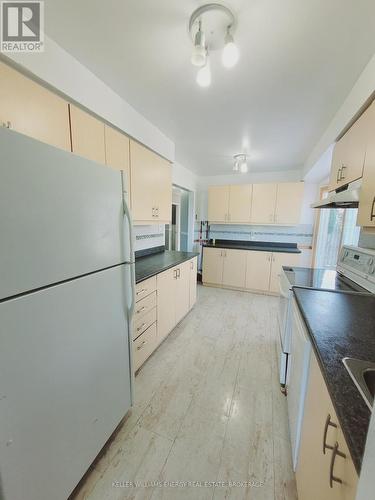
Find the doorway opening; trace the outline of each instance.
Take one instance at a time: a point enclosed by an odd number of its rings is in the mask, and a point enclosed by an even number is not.
[[[194,197],[192,192],[173,184],[172,194],[171,223],[166,225],[165,234],[165,246],[167,250],[191,251],[193,242],[193,232],[192,234],[194,211]]]

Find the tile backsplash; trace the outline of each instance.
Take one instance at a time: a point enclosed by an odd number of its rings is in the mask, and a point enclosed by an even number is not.
[[[135,246],[135,251],[144,250],[150,248],[161,246],[165,245],[165,225],[144,225],[134,226]]]
[[[313,224],[301,224],[297,226],[289,227],[284,226],[254,225],[211,224],[209,231],[209,239],[227,239],[236,240],[259,241],[294,243],[307,246],[311,246],[313,237]],[[198,239],[199,224],[196,224],[195,231],[196,229],[195,239]]]

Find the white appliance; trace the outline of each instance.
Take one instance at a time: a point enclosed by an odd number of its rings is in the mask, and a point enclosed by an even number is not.
[[[0,128],[0,456],[0,496],[2,500],[66,500],[132,404],[132,376],[130,326],[134,302],[134,270],[130,215],[124,200],[124,191],[121,173],[5,129]]]
[[[288,372],[288,359],[291,352],[291,312],[292,290],[293,286],[309,288],[356,292],[370,292],[375,293],[375,251],[351,246],[343,246],[341,250],[337,270],[331,270],[315,268],[288,267],[284,266],[279,278],[279,298],[278,319],[280,342],[280,382],[282,390],[286,391]]]

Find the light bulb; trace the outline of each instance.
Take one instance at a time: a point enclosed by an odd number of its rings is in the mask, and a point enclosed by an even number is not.
[[[236,65],[239,59],[239,52],[232,35],[228,31],[225,40],[225,45],[222,54],[222,61],[223,65],[227,68],[231,68]]]
[[[201,28],[201,20],[199,23],[199,28],[195,35],[193,51],[191,57],[191,63],[195,66],[201,67],[205,65],[206,61],[205,35]]]
[[[206,61],[206,65],[199,69],[199,70],[197,74],[196,80],[199,86],[204,87],[209,87],[211,83],[211,73],[209,61],[207,56]]]
[[[247,173],[248,171],[248,166],[246,160],[243,160],[240,165],[240,172],[243,173]]]

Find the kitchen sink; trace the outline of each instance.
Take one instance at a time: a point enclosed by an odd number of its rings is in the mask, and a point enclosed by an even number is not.
[[[370,410],[372,410],[375,396],[375,363],[347,357],[343,359],[343,363]]]

